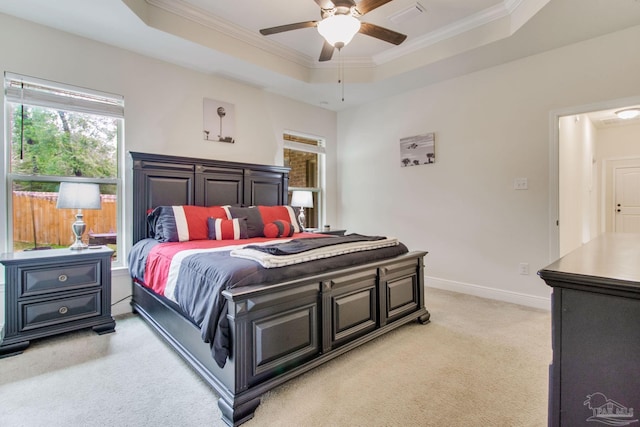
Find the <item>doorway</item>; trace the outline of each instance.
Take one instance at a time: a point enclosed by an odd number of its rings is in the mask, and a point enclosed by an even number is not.
[[[627,161],[615,162],[609,175],[608,179],[613,181],[610,185],[613,198],[610,202],[612,204],[610,224],[606,231],[626,233],[640,233],[640,159],[630,159]]]
[[[637,191],[640,187],[640,173],[640,118],[624,121],[615,116],[616,111],[640,104],[640,97],[636,97],[554,111],[550,115],[550,173],[549,246],[550,262],[555,260],[604,232],[615,231],[616,223],[625,222],[625,228],[640,226],[640,195]],[[621,202],[626,208],[617,213],[616,181],[620,185],[620,179],[627,186],[625,199]],[[629,168],[639,168],[629,175],[615,177],[617,173],[630,172]],[[636,196],[639,200],[636,208]]]

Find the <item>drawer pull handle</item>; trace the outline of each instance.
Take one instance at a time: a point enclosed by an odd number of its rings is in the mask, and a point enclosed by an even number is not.
[[[60,276],[59,274],[58,281],[61,282],[66,282],[68,278],[69,277],[65,274],[61,274]]]
[[[59,308],[58,312],[62,315],[66,314],[68,312],[68,308],[65,306]]]

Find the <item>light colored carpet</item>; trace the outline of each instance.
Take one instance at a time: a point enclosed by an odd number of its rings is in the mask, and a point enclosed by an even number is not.
[[[548,365],[551,361],[550,312],[433,289],[427,289],[427,307],[433,316],[429,325],[409,324],[381,337],[271,391],[264,396],[254,418],[245,426],[547,426],[547,385]],[[223,426],[217,406],[217,397],[136,315],[117,318],[116,333],[99,336],[88,330],[36,341],[21,355],[0,359],[0,426]]]

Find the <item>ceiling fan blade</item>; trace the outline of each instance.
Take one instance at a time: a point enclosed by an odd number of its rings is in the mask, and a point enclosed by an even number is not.
[[[302,22],[273,27],[259,30],[262,35],[269,35],[288,31],[305,28],[313,27],[317,27],[317,21],[306,21]]]
[[[363,0],[356,4],[356,10],[361,16],[393,0]]]
[[[326,41],[325,40],[320,54],[319,61],[327,61],[331,59],[334,51],[334,46],[330,44]]]
[[[322,9],[327,10],[332,9],[335,7],[334,3],[330,0],[314,0],[317,5]]]
[[[402,34],[386,28],[375,25],[370,23],[362,22],[360,28],[359,33],[363,34],[397,45],[401,44],[407,37],[406,35]]]

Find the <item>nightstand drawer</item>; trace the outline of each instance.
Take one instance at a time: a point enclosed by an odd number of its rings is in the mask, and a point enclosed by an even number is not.
[[[21,285],[22,284],[19,297],[23,297],[56,291],[56,292],[94,286],[99,288],[100,284],[100,261],[91,261],[89,262],[72,264],[64,266],[59,265],[39,268],[20,268]]]
[[[22,331],[85,318],[100,315],[100,290],[89,293],[51,300],[44,300],[40,302],[19,303],[21,316],[20,319],[20,330]]]
[[[6,253],[0,255],[0,262],[4,267],[5,293],[4,325],[0,334],[0,358],[20,353],[29,346],[31,340],[43,338],[57,334],[90,327],[98,334],[115,332],[115,322],[111,314],[111,261],[114,251],[106,246],[83,250],[71,250],[67,248]]]

